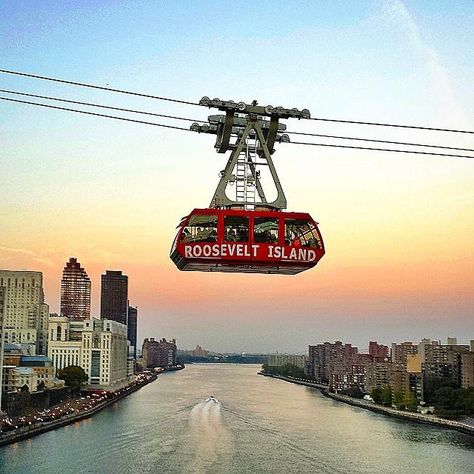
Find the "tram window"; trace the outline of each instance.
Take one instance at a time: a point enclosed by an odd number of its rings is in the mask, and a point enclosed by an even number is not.
[[[254,241],[260,243],[269,243],[276,244],[278,241],[278,218],[259,217],[261,218],[255,218],[254,233]]]
[[[321,248],[321,240],[317,230],[313,222],[304,220],[294,219],[285,219],[285,245],[292,245],[306,247]]]
[[[198,242],[217,242],[217,225],[218,219],[217,215],[192,215],[186,227],[184,228],[181,239],[183,243]]]
[[[224,240],[228,242],[248,242],[248,217],[240,216],[224,216]]]

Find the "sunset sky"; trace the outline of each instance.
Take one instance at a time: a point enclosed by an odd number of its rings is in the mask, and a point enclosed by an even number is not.
[[[296,276],[213,274],[178,271],[168,256],[178,221],[194,208],[208,206],[227,156],[214,153],[214,136],[115,121],[0,101],[0,268],[43,271],[46,300],[52,313],[59,310],[60,273],[70,256],[77,257],[92,279],[93,314],[99,316],[100,276],[106,269],[121,270],[129,276],[129,302],[139,307],[139,337],[177,338],[179,348],[192,348],[199,344],[209,350],[305,352],[308,344],[341,340],[366,348],[370,339],[384,342],[455,336],[463,343],[474,337],[474,160],[454,158],[279,144],[273,157],[288,199],[288,210],[309,212],[319,222],[327,253],[316,268]],[[474,34],[474,4],[470,1],[269,1],[215,2],[81,1],[74,2],[5,0],[0,3],[0,68],[199,102],[201,96],[310,109],[312,116],[474,130]],[[91,90],[0,74],[0,88],[206,120],[214,110]],[[474,148],[474,135],[336,124],[329,122],[287,120],[289,130]],[[186,127],[188,123],[156,118],[156,122]],[[308,141],[331,143],[335,140],[308,137]]]

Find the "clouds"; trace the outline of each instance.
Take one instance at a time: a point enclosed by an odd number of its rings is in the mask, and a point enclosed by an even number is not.
[[[416,55],[420,62],[422,70],[425,76],[427,85],[431,90],[434,99],[439,105],[439,117],[434,121],[439,120],[439,123],[449,123],[461,127],[470,125],[465,111],[457,98],[453,88],[449,70],[444,66],[435,49],[428,44],[424,39],[421,31],[416,22],[414,17],[402,0],[389,0],[384,5],[382,12],[382,18],[397,31],[401,33],[412,49],[412,54]]]
[[[50,267],[54,266],[55,262],[53,256],[55,252],[47,251],[41,254],[28,249],[5,247],[7,246],[0,246],[0,259],[2,262],[2,268],[8,267],[9,263],[15,266],[24,266],[26,268],[30,268],[36,264],[46,265]]]

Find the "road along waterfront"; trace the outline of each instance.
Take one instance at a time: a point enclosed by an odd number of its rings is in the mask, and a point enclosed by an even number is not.
[[[328,399],[312,388],[296,385],[257,375],[260,366],[224,364],[190,364],[184,371],[162,374],[159,379],[90,418],[18,443],[0,448],[0,471],[11,474],[24,473],[146,473],[150,472],[187,473],[363,473],[369,472],[471,473],[474,456],[473,438],[465,434],[395,419]],[[212,394],[219,402],[206,401]]]
[[[70,399],[61,404],[42,411],[43,414],[39,416],[34,416],[34,421],[7,431],[0,432],[0,446],[2,446],[23,440],[64,426],[90,417],[112,404],[127,396],[151,382],[157,379],[157,375],[150,372],[146,374],[140,374],[135,377],[135,380],[124,387],[116,391],[101,395],[96,394],[78,399]],[[31,414],[28,418],[32,418]]]

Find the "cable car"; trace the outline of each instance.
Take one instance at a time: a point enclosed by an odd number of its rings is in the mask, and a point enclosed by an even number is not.
[[[195,209],[181,221],[171,252],[171,259],[180,270],[191,271],[256,273],[293,275],[314,267],[325,253],[323,242],[316,223],[308,213],[286,212],[267,210],[208,209]]]
[[[232,150],[224,170],[220,171],[220,179],[209,208],[194,210],[181,220],[169,256],[179,270],[192,271],[252,273],[293,275],[314,267],[325,254],[323,241],[317,224],[308,213],[285,211],[287,201],[271,157],[275,141],[289,141],[288,135],[279,133],[286,130],[286,126],[279,123],[279,118],[309,118],[309,111],[268,106],[258,106],[255,100],[250,106],[242,102],[224,101],[203,97],[199,104],[224,110],[227,114],[210,116],[208,125],[193,124],[190,129],[202,133],[213,133],[217,135],[215,147],[220,154]],[[276,198],[270,202],[262,184],[263,177],[262,168],[268,180],[272,177],[276,192]],[[235,196],[230,198],[226,190],[234,186]],[[231,143],[231,137],[235,137],[235,142]]]

